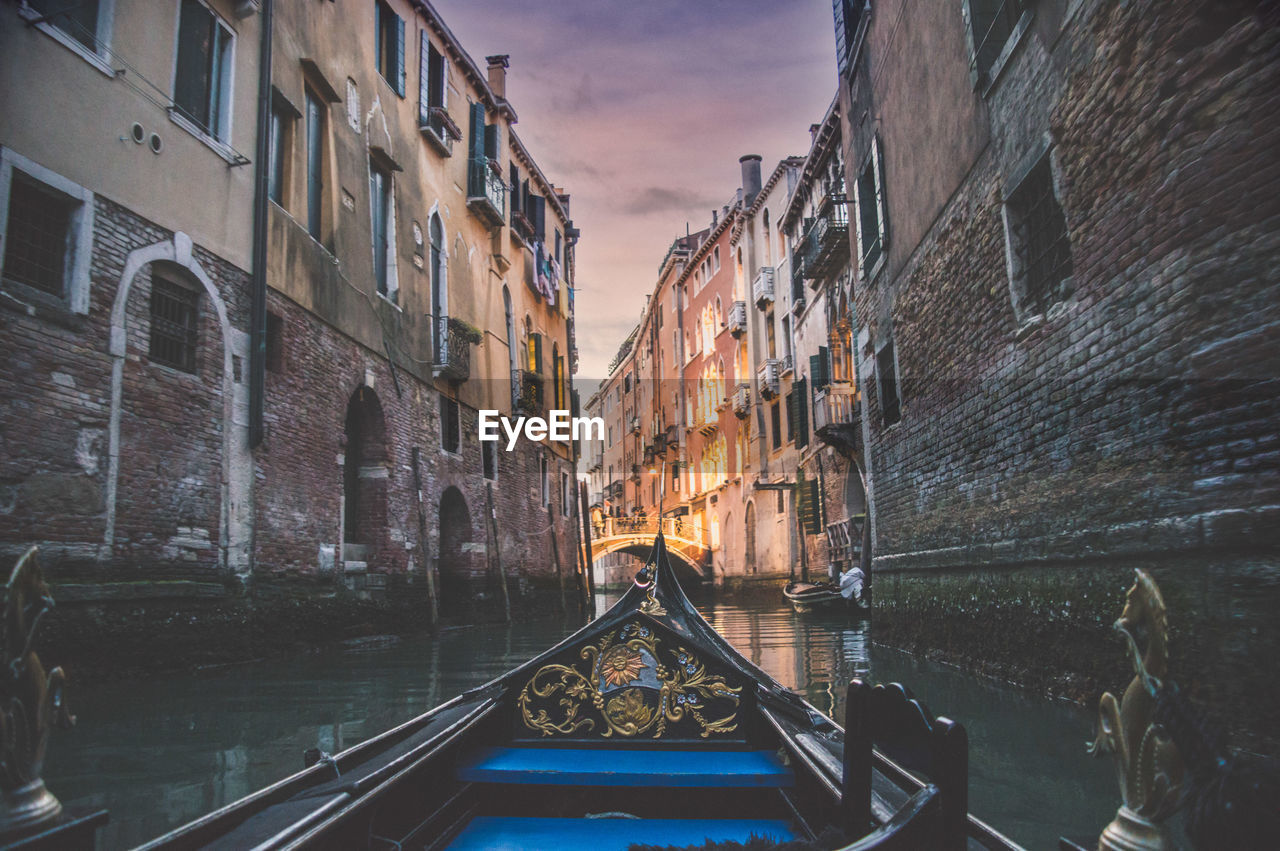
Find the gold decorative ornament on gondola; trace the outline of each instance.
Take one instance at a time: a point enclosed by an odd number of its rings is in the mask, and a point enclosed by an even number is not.
[[[542,736],[663,737],[675,730],[680,736],[695,732],[701,739],[734,731],[742,686],[731,685],[722,675],[711,673],[699,658],[682,646],[663,641],[653,626],[638,620],[605,634],[599,642],[581,647],[577,655],[585,664],[550,663],[540,668],[524,686],[517,701],[524,726]]]

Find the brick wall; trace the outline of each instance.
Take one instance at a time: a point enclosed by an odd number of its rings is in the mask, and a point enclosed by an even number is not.
[[[1280,107],[1280,31],[1249,5],[1144,2],[1100,7],[1068,21],[1060,38],[1033,28],[987,97],[993,140],[895,280],[857,288],[859,318],[876,340],[893,328],[902,385],[902,422],[884,428],[876,381],[866,381],[877,522],[877,567],[935,566],[1161,552],[1274,540],[1280,509],[1280,410],[1277,387],[1280,317],[1275,268],[1280,225],[1280,125],[1270,119]],[[1018,162],[1044,134],[1052,134],[1057,187],[1070,235],[1074,292],[1038,325],[1021,325],[1011,303],[1000,205]]]

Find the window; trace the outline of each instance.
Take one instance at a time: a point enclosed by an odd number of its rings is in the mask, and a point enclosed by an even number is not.
[[[856,45],[858,28],[866,6],[864,0],[837,0],[834,4],[836,44],[839,69],[842,73],[846,71]]]
[[[268,192],[270,199],[279,205],[284,206],[286,171],[291,143],[293,116],[284,105],[277,102],[272,104],[269,131],[269,161]]]
[[[419,126],[429,128],[440,142],[446,146],[445,150],[449,152],[455,129],[447,115],[447,60],[430,41],[426,29],[420,31]]]
[[[781,417],[780,404],[777,402],[773,402],[770,411],[772,431],[772,448],[776,450],[781,448],[782,442]]]
[[[396,291],[393,237],[392,180],[390,173],[371,160],[370,167],[371,227],[372,231],[374,275],[378,293],[394,301]]]
[[[434,358],[437,363],[443,363],[447,355],[446,346],[448,330],[448,317],[446,268],[443,252],[444,240],[443,227],[438,214],[433,213],[429,222],[429,268],[432,300],[431,305],[435,317],[434,338]]]
[[[544,507],[550,504],[548,461],[545,455],[539,455],[540,487],[541,503]]]
[[[348,123],[352,130],[359,134],[361,121],[359,92],[356,82],[352,79],[348,77],[346,88],[346,108]]]
[[[893,340],[889,339],[876,353],[876,367],[882,416],[884,426],[892,425],[900,420],[900,400],[898,390],[896,354]]]
[[[284,343],[283,339],[284,325],[282,317],[277,314],[268,312],[266,319],[265,357],[265,366],[268,371],[278,373],[283,371],[283,351]]]
[[[971,64],[976,85],[983,85],[990,81],[993,67],[1004,51],[1005,46],[1017,27],[1028,5],[1027,0],[967,0],[966,13],[970,24],[972,44]]]
[[[43,25],[58,31],[96,55],[106,52],[99,49],[99,45],[105,45],[111,20],[112,0],[81,0],[72,4],[64,0],[27,0],[27,4],[39,18],[47,18]]]
[[[4,263],[4,280],[23,284],[60,299],[66,298],[67,250],[74,212],[80,203],[47,189],[26,175],[15,171],[10,188]]]
[[[376,53],[377,69],[380,74],[399,96],[403,97],[405,93],[405,76],[404,21],[392,11],[388,5],[380,0],[376,0]]]
[[[150,320],[149,359],[153,362],[191,373],[196,371],[196,355],[199,294],[194,288],[153,268],[150,304]]]
[[[307,216],[308,233],[316,240],[321,240],[321,233],[323,206],[323,168],[324,106],[318,96],[309,87],[305,94],[306,122]]]
[[[219,141],[226,142],[229,136],[231,80],[234,38],[232,31],[206,6],[198,0],[182,0],[179,14],[177,57],[174,81],[174,107],[179,114],[195,125],[198,130]]]
[[[459,453],[461,437],[460,428],[459,405],[457,401],[442,395],[440,399],[440,421],[442,441],[442,448],[446,451],[455,454]]]
[[[713,257],[714,273],[718,273],[721,269],[720,246],[714,246]]]
[[[89,297],[89,264],[92,241],[93,207],[91,192],[8,149],[0,149],[0,240],[3,247],[0,270],[5,289],[18,294],[23,300],[80,313],[87,313]]]
[[[497,480],[497,441],[481,441],[482,463],[482,473],[484,478],[488,480]]]
[[[1062,300],[1069,294],[1072,263],[1064,213],[1055,194],[1050,155],[1045,153],[1009,195],[1004,211],[1008,248],[1007,257],[1015,314],[1023,321],[1033,316],[1043,315],[1050,306]]]
[[[883,159],[878,136],[872,140],[871,151],[854,184],[854,198],[857,215],[857,240],[861,274],[865,277],[870,276],[887,245],[887,217],[884,188]]]
[[[562,512],[563,516],[570,516],[572,501],[572,491],[570,485],[570,478],[567,472],[561,472],[561,480]]]

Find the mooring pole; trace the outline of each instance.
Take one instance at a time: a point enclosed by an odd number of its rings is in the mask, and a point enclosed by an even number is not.
[[[582,522],[584,570],[583,579],[584,584],[585,610],[588,618],[595,618],[594,599],[593,557],[587,486],[585,482],[580,482],[579,493],[580,512],[582,517]]]
[[[434,629],[438,620],[438,606],[433,565],[430,558],[430,551],[427,545],[427,528],[424,504],[420,462],[420,447],[414,446],[411,453],[418,515],[419,549],[426,578],[429,603],[430,623]]]
[[[547,510],[552,555],[555,565],[560,587],[560,610],[562,614],[567,614],[566,589],[565,580],[555,532],[555,521],[552,505],[548,501]]]
[[[493,538],[493,550],[501,586],[505,622],[511,622],[511,610],[510,597],[506,573],[501,559],[498,529],[494,508],[492,483],[486,482],[488,519]]]

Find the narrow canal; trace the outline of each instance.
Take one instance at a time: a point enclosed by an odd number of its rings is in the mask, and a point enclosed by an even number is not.
[[[79,724],[52,739],[45,775],[50,787],[68,807],[109,807],[112,820],[101,836],[103,848],[128,848],[300,769],[304,750],[313,747],[336,753],[508,670],[558,641],[574,627],[560,620],[460,628],[377,646],[330,650],[288,660],[273,660],[226,669],[74,688],[70,696]],[[1029,848],[1055,848],[1058,835],[1094,836],[1115,812],[1116,793],[1110,764],[1085,756],[1085,743],[1092,731],[1092,714],[1078,707],[1035,698],[872,643],[868,626],[839,615],[797,615],[778,600],[717,598],[698,603],[706,618],[752,661],[837,720],[843,711],[843,688],[852,676],[907,683],[934,711],[963,721],[970,732],[971,811]]]

